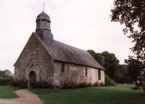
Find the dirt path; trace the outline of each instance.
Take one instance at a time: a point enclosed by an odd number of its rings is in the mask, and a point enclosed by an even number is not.
[[[25,89],[18,89],[20,90],[16,90],[15,93],[18,97],[19,98],[13,99],[0,99],[0,104],[44,104],[42,100],[40,100],[40,99],[37,95],[30,92],[29,90]]]

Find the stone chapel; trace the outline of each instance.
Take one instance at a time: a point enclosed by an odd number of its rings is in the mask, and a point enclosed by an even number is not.
[[[82,84],[92,84],[90,85],[99,84],[104,84],[105,82],[105,76],[104,69],[88,52],[63,43],[58,41],[53,38],[53,34],[51,32],[51,25],[50,27],[51,22],[50,18],[44,11],[38,15],[36,19],[36,31],[32,33],[29,39],[19,57],[14,65],[15,68],[14,73],[14,78],[15,82],[27,82],[28,87],[32,86],[37,83],[41,85],[41,83],[47,85],[54,87],[58,87],[62,88],[66,86],[78,86]]]

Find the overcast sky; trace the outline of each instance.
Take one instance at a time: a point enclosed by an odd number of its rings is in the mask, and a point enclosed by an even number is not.
[[[122,30],[122,26],[118,23],[111,22],[110,16],[110,10],[113,4],[113,0],[2,0],[0,3],[0,32],[0,69],[8,69],[13,72],[14,68],[13,66],[20,54],[29,38],[31,33],[35,31],[36,25],[35,21],[38,14],[42,12],[43,8],[42,4],[45,2],[45,12],[50,16],[51,20],[51,28],[54,38],[54,39],[73,46],[86,50],[91,49],[97,52],[108,51],[114,53],[119,60],[121,64],[124,63],[124,59],[127,59],[132,53],[130,49],[128,49],[132,47],[131,40],[124,36]]]

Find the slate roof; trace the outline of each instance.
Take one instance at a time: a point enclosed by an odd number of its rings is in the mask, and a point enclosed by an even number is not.
[[[50,21],[50,18],[44,11],[38,15],[36,21],[39,20],[46,20]]]
[[[36,29],[36,33],[32,33],[31,37],[32,36],[34,35],[41,43],[47,51],[50,56],[51,56],[53,60],[62,62],[75,64],[80,65],[87,66],[99,69],[104,69],[88,52],[81,49],[76,48],[72,46],[68,45],[58,41],[54,40],[51,31],[47,30],[48,29],[38,28],[40,29]],[[37,21],[41,21],[39,22],[45,21],[47,25],[49,21],[50,23],[50,18],[44,11],[38,15],[36,21],[37,24]],[[41,25],[45,25],[44,23],[40,23],[42,24],[38,24]]]
[[[43,41],[36,33],[31,34],[34,35],[37,37],[37,38],[45,48],[52,58],[53,60],[63,62],[76,64],[80,65],[87,66],[99,69],[105,69],[88,53],[88,52],[81,49],[79,49],[69,45],[63,43],[55,40],[52,41],[54,42],[50,44],[50,43],[48,44],[47,40],[44,39]]]

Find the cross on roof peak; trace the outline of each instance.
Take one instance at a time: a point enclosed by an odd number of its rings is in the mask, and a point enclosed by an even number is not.
[[[45,3],[43,3],[43,13],[45,8]]]

